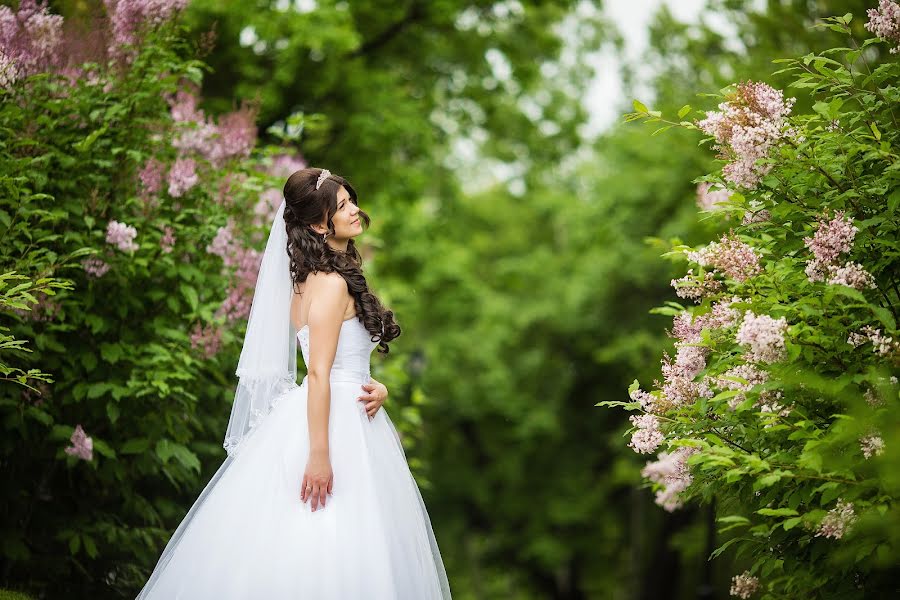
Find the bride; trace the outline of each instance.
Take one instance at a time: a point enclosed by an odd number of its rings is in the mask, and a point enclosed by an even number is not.
[[[365,394],[370,382],[370,353],[377,347],[387,354],[388,342],[399,336],[400,328],[368,287],[353,240],[370,217],[358,207],[356,192],[348,181],[324,169],[306,168],[291,174],[284,187],[284,199],[276,213],[259,272],[244,343],[237,369],[238,383],[224,445],[228,455],[172,535],[138,600],[380,599],[443,600],[451,598],[447,577],[427,512],[392,421],[377,399]],[[296,349],[299,342],[307,373],[297,386]]]

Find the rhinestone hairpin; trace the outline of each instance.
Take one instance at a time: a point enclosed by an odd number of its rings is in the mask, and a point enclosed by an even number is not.
[[[329,170],[325,169],[323,169],[318,177],[315,188],[318,190],[323,181],[328,178],[331,174]]]

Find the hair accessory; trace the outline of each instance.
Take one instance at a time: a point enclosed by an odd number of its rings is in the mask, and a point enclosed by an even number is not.
[[[323,169],[319,175],[316,184],[315,188],[318,190],[323,181],[328,178],[332,174],[328,169]]]

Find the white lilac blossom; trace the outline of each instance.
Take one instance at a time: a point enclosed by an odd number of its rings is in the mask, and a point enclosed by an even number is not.
[[[865,28],[879,37],[895,45],[888,52],[895,54],[900,53],[900,4],[892,0],[880,0],[878,8],[867,9],[868,22],[865,24]]]
[[[735,575],[732,579],[732,584],[730,590],[730,595],[746,600],[759,590],[760,585],[757,577],[751,575],[749,571],[744,571],[741,575]]]
[[[861,451],[867,460],[874,456],[880,455],[884,452],[885,444],[883,438],[875,432],[864,436],[859,440]]]
[[[659,421],[657,417],[651,414],[642,414],[640,415],[631,415],[629,418],[631,422],[637,429],[633,432],[631,440],[628,445],[637,453],[652,453],[663,442],[664,438],[662,433],[659,429]]]
[[[720,158],[730,161],[723,169],[725,179],[740,186],[752,189],[756,188],[761,178],[771,170],[772,164],[756,164],[759,159],[767,157],[770,151],[785,135],[786,119],[795,101],[794,97],[785,100],[781,91],[776,90],[764,83],[747,81],[737,84],[734,91],[726,97],[725,101],[718,105],[719,111],[707,111],[705,119],[696,122],[697,126],[706,133],[713,136]]]
[[[892,337],[883,335],[880,328],[875,328],[868,325],[861,328],[861,332],[873,343],[873,351],[881,356],[888,356],[894,353],[898,350],[898,343],[894,341]]]
[[[680,447],[672,452],[660,452],[656,461],[648,462],[641,472],[642,476],[657,484],[663,486],[656,494],[655,502],[667,511],[671,512],[683,505],[680,495],[693,481],[687,461],[690,456],[700,451],[696,447]]]
[[[857,519],[852,502],[844,502],[840,497],[836,503],[835,507],[827,513],[818,526],[815,536],[837,539],[841,539],[851,528]]]

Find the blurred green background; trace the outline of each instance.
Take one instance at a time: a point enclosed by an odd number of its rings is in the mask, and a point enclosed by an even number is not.
[[[248,98],[260,100],[259,130],[262,140],[276,141],[270,131],[303,114],[299,149],[309,164],[346,176],[360,193],[360,206],[373,217],[372,229],[360,239],[371,286],[394,312],[403,331],[387,359],[374,355],[373,373],[392,390],[386,408],[416,440],[409,455],[431,517],[456,599],[633,599],[726,597],[732,571],[726,560],[705,561],[713,543],[709,511],[686,508],[669,515],[656,507],[638,472],[646,460],[625,446],[626,414],[594,407],[602,400],[626,399],[630,381],[657,378],[668,318],[649,314],[649,309],[675,297],[669,279],[680,276],[647,238],[677,237],[693,245],[715,233],[698,216],[694,179],[713,168],[713,155],[694,134],[674,129],[656,137],[649,126],[620,120],[634,98],[669,114],[686,104],[713,110],[715,103],[696,94],[714,92],[736,80],[756,79],[780,88],[771,60],[839,45],[836,34],[811,27],[818,18],[851,12],[861,17],[872,2],[776,0],[766,2],[614,0],[608,2],[419,0],[229,2],[193,0],[184,15],[196,39],[215,31],[201,94],[208,114],[222,114]],[[52,2],[55,11],[68,16],[91,10],[92,2]],[[197,489],[182,492],[192,499],[219,465],[205,460]]]

